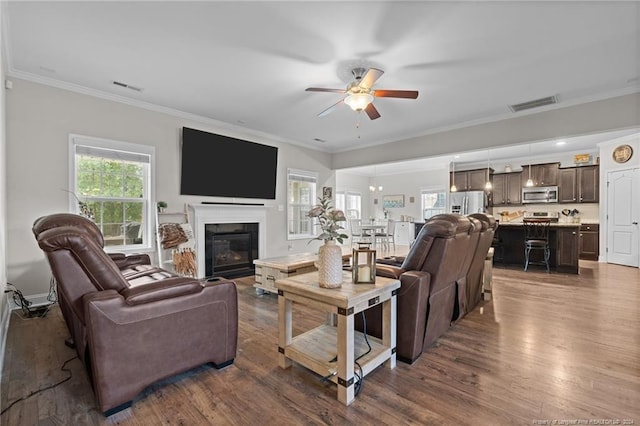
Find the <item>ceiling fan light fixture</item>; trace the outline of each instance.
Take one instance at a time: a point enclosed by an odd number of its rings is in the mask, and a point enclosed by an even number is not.
[[[373,101],[374,97],[369,93],[353,93],[355,94],[350,94],[344,99],[344,103],[346,103],[352,110],[357,111],[362,111]]]

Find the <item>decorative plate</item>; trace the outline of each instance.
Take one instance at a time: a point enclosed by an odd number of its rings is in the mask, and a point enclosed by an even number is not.
[[[612,155],[614,160],[618,163],[625,163],[631,158],[633,154],[633,148],[629,145],[620,145],[614,149]]]

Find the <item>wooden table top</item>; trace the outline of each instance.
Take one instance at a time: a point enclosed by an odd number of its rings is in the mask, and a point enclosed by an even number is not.
[[[278,257],[259,259],[254,259],[253,264],[265,267],[270,267],[286,271],[297,269],[310,266],[314,266],[314,264],[318,259],[317,253],[301,253],[297,254],[294,254]],[[343,249],[343,260],[351,259],[352,253],[350,252],[346,253]]]
[[[335,288],[324,288],[319,286],[317,271],[298,275],[283,279],[276,280],[275,285],[277,289],[292,293],[342,308],[349,308],[372,298],[386,294],[400,287],[400,281],[395,279],[380,277],[376,277],[375,284],[356,284],[352,283],[352,275],[350,271],[343,271],[343,282],[341,287]]]

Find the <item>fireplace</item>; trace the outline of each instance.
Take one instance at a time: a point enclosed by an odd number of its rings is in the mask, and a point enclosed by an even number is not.
[[[268,257],[266,242],[267,238],[266,207],[262,205],[222,204],[203,204],[189,204],[190,219],[195,234],[197,271],[198,277],[221,276],[227,278],[252,274],[254,270],[253,259]],[[217,265],[213,263],[216,259],[220,262]],[[245,249],[250,243],[251,249]]]
[[[220,276],[230,278],[252,275],[255,271],[253,260],[258,258],[259,232],[259,223],[222,223],[220,224],[205,224],[205,276],[210,277]]]

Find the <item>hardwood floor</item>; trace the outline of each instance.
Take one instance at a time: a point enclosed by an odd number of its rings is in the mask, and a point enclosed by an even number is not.
[[[154,385],[137,398],[131,408],[105,419],[96,409],[90,385],[78,358],[66,364],[72,378],[52,389],[44,390],[7,408],[15,400],[70,376],[60,367],[76,353],[63,344],[67,334],[59,309],[54,307],[44,319],[23,319],[13,312],[8,334],[0,399],[3,412],[0,423],[10,425],[59,424],[89,425],[228,424],[404,424],[499,425],[564,424],[640,424],[640,274],[639,269],[581,260],[580,276],[494,267],[493,300],[484,302],[455,325],[412,365],[399,362],[394,370],[379,368],[365,378],[362,392],[349,407],[341,405],[336,399],[336,385],[322,382],[317,375],[297,365],[285,371],[277,367],[277,296],[255,294],[251,278],[238,279],[240,325],[236,363],[220,371],[204,366]],[[295,334],[324,320],[324,315],[294,304]]]

